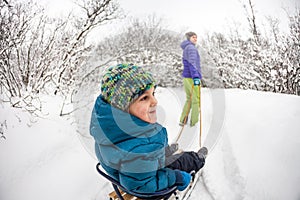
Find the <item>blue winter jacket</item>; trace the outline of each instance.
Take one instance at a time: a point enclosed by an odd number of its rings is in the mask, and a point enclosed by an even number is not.
[[[100,163],[107,173],[121,183],[121,185],[131,191],[146,193],[152,193],[169,187],[174,185],[176,181],[176,170],[172,170],[168,168],[164,168],[165,162],[165,147],[167,146],[168,142],[166,129],[157,123],[151,124],[141,120],[134,116],[115,108],[103,100],[100,94],[96,101],[92,112],[90,128],[90,132],[95,140],[95,149],[96,155]]]
[[[197,49],[194,44],[190,41],[189,40],[185,40],[180,45],[183,50],[182,62],[183,62],[184,67],[182,75],[185,78],[197,78],[202,79],[200,63],[200,56]]]

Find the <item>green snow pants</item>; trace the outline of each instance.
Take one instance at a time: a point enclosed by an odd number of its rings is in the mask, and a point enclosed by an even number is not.
[[[180,119],[180,123],[184,123],[185,117],[189,115],[191,109],[191,114],[190,125],[193,126],[199,121],[200,94],[199,87],[201,86],[194,86],[193,88],[194,83],[192,78],[184,78],[183,80],[184,88],[186,95],[186,101],[182,111]],[[192,98],[191,100],[191,96],[192,94]]]

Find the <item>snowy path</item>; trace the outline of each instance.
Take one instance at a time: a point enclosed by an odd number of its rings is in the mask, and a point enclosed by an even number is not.
[[[204,90],[202,93],[202,101],[201,99],[202,107],[202,129],[201,146],[206,146],[209,150],[209,156],[206,163],[210,162],[209,161],[209,157],[214,156],[213,151],[214,151],[218,141],[219,141],[222,133],[222,129],[224,118],[224,100],[224,93],[210,91]],[[198,151],[200,147],[199,141],[200,133],[200,122],[196,126],[190,127],[188,123],[184,128],[181,137],[178,142],[179,142],[181,148],[187,151]],[[209,189],[209,187],[215,187],[208,183],[212,181],[207,177],[208,171],[206,164],[203,169],[203,174],[198,180],[193,192],[190,197],[191,200],[195,199],[209,200],[213,200],[215,196],[210,192],[215,190]],[[179,115],[184,104],[185,96],[184,91],[180,89],[174,89],[164,93],[164,98],[159,100],[162,106],[167,105],[169,99],[173,97],[173,100],[177,98],[178,104],[176,113],[179,113],[167,122],[173,124],[178,124]],[[177,128],[173,127],[168,127],[169,138],[172,142],[181,128],[179,127]],[[213,115],[213,109],[217,110],[217,114]],[[167,96],[166,93],[170,95],[171,96]],[[171,112],[167,110],[166,113]]]
[[[181,137],[178,142],[179,142],[180,146],[182,149],[187,150],[198,151],[200,147],[199,142],[199,136],[200,134],[199,125],[196,125],[196,126],[192,128],[187,125],[186,125],[183,130]],[[202,177],[206,175],[205,174],[203,170],[203,175],[199,177],[199,178],[189,199],[196,199],[209,200],[213,200],[213,197],[208,189],[204,178]],[[205,141],[205,137],[201,138]]]
[[[214,200],[213,196],[212,195],[209,191],[206,184],[205,185],[205,181],[202,175],[197,182],[197,186],[196,184],[195,189],[193,192],[190,197],[190,199],[194,199],[194,200],[198,199],[205,200]]]
[[[205,166],[204,166],[202,175],[198,181],[190,198],[195,200],[201,197],[202,200],[227,199],[238,200],[244,198],[244,189],[245,185],[242,177],[241,177],[237,163],[233,153],[231,144],[227,134],[223,133],[224,134],[219,136],[223,138],[221,138],[220,143],[213,145],[214,148],[207,146],[210,152]],[[179,141],[182,148],[186,150],[192,150],[197,151],[199,148],[198,140],[199,138],[199,126],[197,126],[192,128],[188,126],[184,130],[182,136]],[[208,140],[214,137],[207,137],[204,135],[203,139],[204,143],[212,144],[214,142]],[[226,198],[224,198],[224,194],[226,194]],[[224,183],[228,183],[225,186]]]
[[[187,151],[198,151],[200,147],[199,142],[199,137],[200,133],[199,124],[198,124],[194,127],[189,127],[189,125],[186,125],[183,130],[182,134],[178,142],[180,144],[180,148],[181,148]],[[189,199],[191,199],[214,200],[213,196],[210,191],[206,183],[205,177],[206,175],[206,166],[204,166],[202,176],[200,176]],[[202,142],[207,143],[206,136],[204,136],[206,135],[202,136]],[[207,146],[210,152],[213,149]]]
[[[222,108],[222,104],[212,99],[221,100],[223,95],[216,91],[220,96],[204,89],[203,94],[203,121],[204,145],[211,149],[205,166],[203,170],[203,177],[198,181],[194,191],[191,195],[190,200],[243,200],[280,200],[284,199],[299,200],[300,196],[299,186],[300,182],[300,159],[299,155],[300,147],[299,133],[300,127],[300,97],[295,96],[253,91],[231,90],[226,90],[226,116],[220,117]],[[32,124],[26,115],[19,110],[8,108],[0,107],[0,123],[6,121],[7,125],[4,131],[7,140],[0,140],[0,158],[1,162],[0,179],[0,199],[7,200],[54,200],[104,200],[112,189],[111,185],[96,172],[95,166],[97,162],[93,154],[92,143],[84,136],[76,134],[74,123],[57,117],[50,119],[40,119],[38,123]],[[160,89],[157,93],[157,97],[162,105],[159,109],[161,123],[166,126],[171,140],[178,132],[178,121],[183,103],[172,99],[180,99],[176,93],[168,89]],[[198,130],[194,134],[188,136],[189,141],[182,141],[182,146],[187,149],[198,148]],[[78,116],[88,125],[90,110]],[[196,142],[195,146],[189,144],[191,140]],[[50,106],[54,102],[47,101]]]

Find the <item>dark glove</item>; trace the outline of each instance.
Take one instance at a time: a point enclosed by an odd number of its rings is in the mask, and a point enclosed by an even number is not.
[[[180,170],[176,171],[176,180],[175,184],[177,185],[177,189],[180,191],[182,191],[187,188],[191,181],[191,174],[188,173],[184,171],[178,171]]]
[[[199,86],[201,82],[202,81],[198,78],[194,78],[193,80],[194,84],[194,86]]]

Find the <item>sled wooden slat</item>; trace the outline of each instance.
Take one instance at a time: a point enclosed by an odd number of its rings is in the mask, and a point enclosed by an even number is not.
[[[125,200],[140,200],[140,199],[136,197],[126,193],[124,191],[120,190],[120,192],[122,196],[124,199]],[[119,199],[118,196],[115,191],[111,191],[113,192],[109,193],[109,196],[110,200],[117,200]]]

